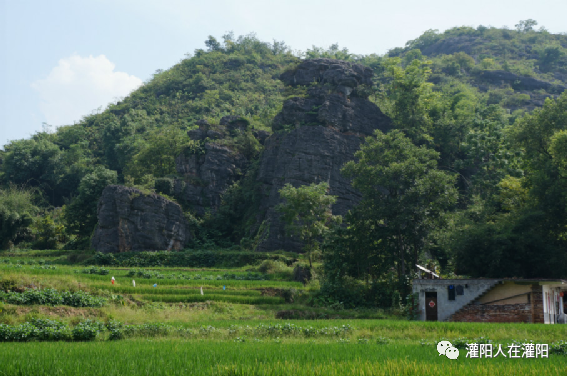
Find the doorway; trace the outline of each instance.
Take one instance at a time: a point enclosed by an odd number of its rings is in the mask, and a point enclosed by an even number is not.
[[[438,321],[438,313],[437,296],[437,292],[425,292],[425,320],[428,321]]]

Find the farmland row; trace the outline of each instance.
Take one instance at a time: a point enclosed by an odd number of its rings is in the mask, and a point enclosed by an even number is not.
[[[204,341],[158,340],[129,340],[126,345],[122,342],[106,343],[27,343],[16,346],[0,343],[0,362],[5,374],[42,375],[154,375],[303,375],[457,375],[461,376],[478,375],[561,375],[567,364],[565,357],[552,355],[547,359],[472,359],[464,357],[454,361],[438,356],[435,346],[405,345],[390,345],[338,343],[281,343],[274,341],[254,340],[234,341],[229,345],[223,341]]]

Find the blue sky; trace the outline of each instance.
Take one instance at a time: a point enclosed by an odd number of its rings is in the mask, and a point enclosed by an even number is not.
[[[236,36],[255,32],[260,39],[284,41],[294,50],[305,50],[313,45],[327,47],[336,42],[356,54],[385,53],[392,48],[400,46],[429,29],[445,30],[455,26],[514,26],[519,20],[534,19],[552,33],[567,32],[567,0],[477,0],[469,2],[451,0],[351,1],[317,0],[240,0],[236,1],[220,0],[193,1],[169,0],[152,1],[136,0],[0,0],[0,147],[10,140],[26,138],[41,130],[44,122],[54,127],[71,124],[116,99],[125,96],[149,78],[158,69],[168,69],[197,48],[205,48],[203,43],[210,34],[220,39],[225,32],[233,31]]]

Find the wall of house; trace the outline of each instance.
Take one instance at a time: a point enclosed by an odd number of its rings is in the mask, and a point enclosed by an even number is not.
[[[465,306],[450,318],[450,321],[461,322],[493,322],[510,323],[514,322],[519,323],[528,323],[532,322],[531,304],[525,303],[520,303],[516,304],[506,304],[490,305],[470,304]]]
[[[529,303],[528,296],[532,289],[530,284],[517,284],[512,281],[504,281],[503,283],[496,286],[476,301],[480,304],[500,305],[521,304],[525,304]]]
[[[417,279],[413,281],[413,293],[419,293],[420,319],[425,321],[425,292],[437,292],[437,303],[438,321],[445,321],[453,314],[466,305],[473,301],[479,296],[494,286],[499,280],[479,279],[472,279],[448,280],[437,279],[433,280],[427,279]],[[454,300],[449,300],[448,285],[462,285],[464,288],[464,295],[456,295]]]
[[[544,312],[543,291],[542,287],[538,284],[534,284],[532,287],[531,301],[532,309],[532,313],[533,323],[544,323]]]
[[[565,323],[565,315],[563,311],[563,300],[560,294],[561,290],[565,288],[564,286],[560,285],[543,285],[542,288],[543,312],[544,322],[549,324],[560,323]]]
[[[563,311],[563,299],[560,295],[560,291],[567,291],[567,286],[557,282],[537,281],[521,281],[477,279],[461,280],[437,280],[415,279],[413,283],[413,293],[419,293],[420,320],[425,320],[425,292],[437,292],[437,309],[439,321],[492,322],[559,323],[567,323],[567,316]],[[448,290],[448,285],[462,285],[464,289],[464,295],[455,295],[455,300],[448,300],[449,295]]]
[[[527,285],[515,285],[514,282],[506,281],[505,283],[497,285],[491,290],[476,301],[470,303],[454,314],[449,321],[462,322],[492,322],[496,323],[500,322],[533,323],[544,323],[545,316],[544,311],[543,288],[539,284]],[[516,298],[490,303],[495,300],[522,293],[529,292],[529,302],[526,294],[524,302],[508,303],[512,300],[516,301]],[[482,302],[490,304],[478,304]]]

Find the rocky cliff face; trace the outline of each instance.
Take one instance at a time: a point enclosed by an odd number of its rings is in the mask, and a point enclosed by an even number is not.
[[[543,89],[549,92],[559,94],[567,89],[567,87],[560,85],[556,85],[530,77],[518,75],[511,72],[500,70],[488,70],[486,71],[481,71],[479,75],[480,79],[492,83],[505,83],[519,90],[536,90]]]
[[[198,122],[199,128],[189,131],[190,138],[199,142],[200,147],[177,156],[176,163],[177,173],[183,177],[170,183],[167,194],[172,194],[178,202],[188,206],[194,214],[203,215],[208,210],[214,211],[220,206],[223,192],[246,173],[252,157],[235,141],[239,138],[264,146],[256,178],[260,185],[261,195],[255,229],[269,229],[262,234],[258,250],[263,251],[278,250],[301,251],[301,244],[287,235],[279,213],[274,209],[280,202],[279,190],[287,183],[297,186],[326,181],[330,187],[330,194],[337,196],[337,202],[331,207],[334,215],[344,215],[359,201],[360,195],[339,172],[345,163],[353,159],[364,137],[372,134],[377,129],[388,132],[392,123],[366,96],[371,85],[372,71],[365,66],[329,59],[315,59],[303,62],[295,70],[283,73],[281,79],[289,86],[310,85],[306,96],[291,98],[284,103],[282,110],[273,120],[272,129],[276,132],[270,136],[267,132],[249,130],[247,120],[232,116],[224,117],[217,126],[203,121]],[[105,189],[98,205],[98,224],[91,244],[97,251],[112,252],[172,249],[182,249],[191,236],[180,206],[158,195],[146,195],[136,189],[113,185]]]
[[[97,251],[106,253],[111,252],[141,251],[158,250],[180,250],[191,237],[181,207],[175,203],[155,194],[147,195],[137,189],[116,185],[111,185],[105,188],[98,204],[98,223],[92,239],[92,247]]]
[[[219,207],[222,194],[234,181],[238,179],[248,164],[248,160],[225,146],[208,143],[204,145],[204,154],[180,155],[176,160],[176,165],[178,174],[183,175],[184,179],[175,179],[174,196],[176,199],[183,200],[187,203],[194,213],[202,216],[208,208],[213,210]]]
[[[274,134],[266,140],[265,149],[261,157],[258,179],[262,184],[263,199],[257,225],[263,222],[269,225],[269,231],[259,246],[259,251],[282,250],[300,251],[300,243],[286,235],[283,223],[274,208],[281,202],[278,191],[287,183],[298,186],[325,181],[330,185],[330,194],[338,196],[337,201],[332,210],[334,215],[345,215],[359,200],[360,196],[351,186],[350,182],[340,174],[340,170],[346,162],[352,160],[364,137],[372,134],[376,128],[387,132],[391,127],[391,122],[376,105],[367,100],[363,88],[371,84],[372,70],[363,66],[330,59],[316,59],[306,61],[298,66],[295,71],[283,73],[281,79],[288,85],[305,85],[313,82],[320,83],[310,89],[307,98],[292,98],[285,102],[282,110],[274,119],[273,124]]]
[[[248,167],[249,159],[234,148],[223,144],[217,141],[232,137],[247,131],[248,123],[237,116],[227,116],[222,118],[219,125],[214,127],[203,120],[199,122],[199,128],[188,132],[192,140],[202,141],[204,145],[202,152],[182,154],[176,159],[176,167],[178,174],[185,178],[175,180],[174,194],[175,198],[187,204],[195,214],[202,215],[209,209],[214,212],[220,205],[222,195],[228,187],[241,177]],[[266,131],[256,131],[253,136],[262,144],[269,135]]]

